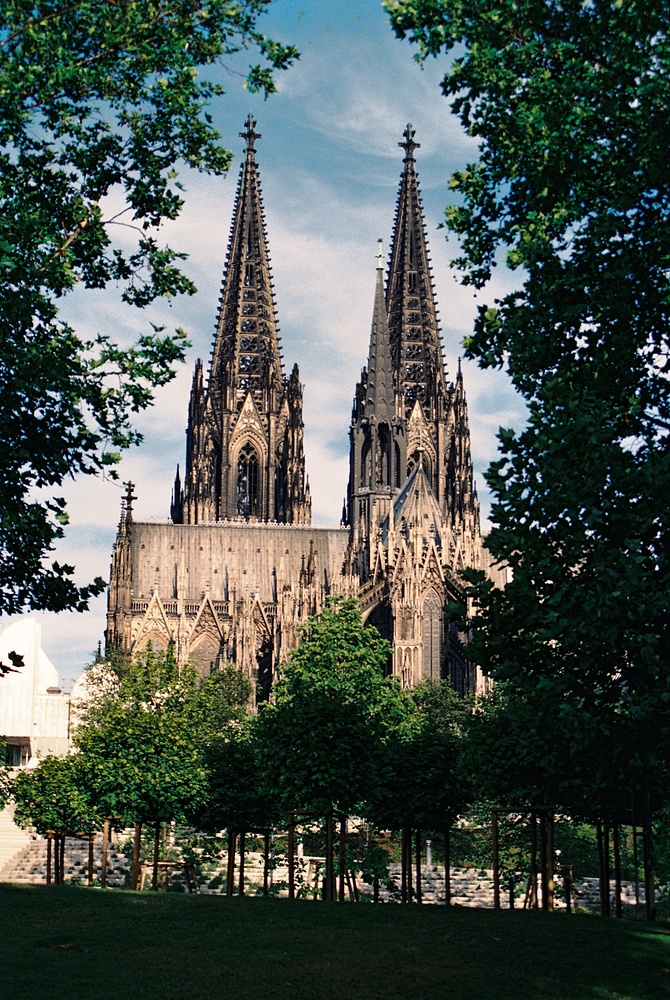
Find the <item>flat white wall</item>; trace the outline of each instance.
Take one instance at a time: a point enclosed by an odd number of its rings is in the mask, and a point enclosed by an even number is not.
[[[69,696],[61,694],[47,694],[48,689],[58,687],[58,672],[41,648],[41,626],[35,618],[23,618],[7,626],[0,634],[0,660],[7,665],[9,652],[15,652],[23,656],[24,664],[17,672],[7,674],[0,679],[0,735],[13,739],[30,740],[31,754],[67,753],[69,706]]]

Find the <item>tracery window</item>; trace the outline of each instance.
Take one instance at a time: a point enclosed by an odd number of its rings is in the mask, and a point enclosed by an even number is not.
[[[443,627],[443,611],[441,603],[435,591],[431,590],[425,598],[423,612],[423,677],[436,681],[440,679],[441,673],[441,654]]]
[[[259,463],[257,453],[249,442],[240,450],[237,469],[237,514],[247,518],[258,516],[259,498]]]

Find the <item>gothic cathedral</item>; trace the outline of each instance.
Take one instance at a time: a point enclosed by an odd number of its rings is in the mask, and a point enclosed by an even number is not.
[[[365,621],[376,626],[394,647],[390,670],[409,688],[424,678],[447,678],[463,694],[480,686],[476,668],[465,659],[456,629],[445,620],[444,604],[463,595],[458,573],[464,566],[491,569],[480,536],[479,507],[473,479],[466,399],[460,366],[454,383],[446,379],[414,153],[418,147],[410,124],[401,143],[404,155],[386,279],[379,250],[368,361],[355,391],[350,432],[350,468],[348,494],[339,528],[311,527],[311,499],[303,446],[302,388],[297,365],[285,376],[280,348],[256,151],[255,121],[249,116],[242,134],[247,146],[238,184],[212,356],[206,379],[200,360],[195,365],[188,415],[186,464],[182,475],[177,467],[169,523],[134,521],[131,489],[125,497],[112,558],[106,633],[107,646],[140,652],[150,641],[155,650],[172,645],[181,664],[191,660],[202,675],[228,661],[244,668],[256,684],[259,699],[267,698],[276,666],[298,642],[300,626],[332,595],[357,596]]]

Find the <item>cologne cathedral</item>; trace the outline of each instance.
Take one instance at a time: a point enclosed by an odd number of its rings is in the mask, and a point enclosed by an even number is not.
[[[459,573],[465,566],[491,570],[480,536],[479,507],[473,479],[466,398],[460,365],[453,383],[446,375],[414,154],[419,145],[409,124],[400,143],[404,155],[386,274],[380,249],[376,273],[368,363],[355,389],[350,430],[350,467],[348,492],[339,528],[311,527],[311,498],[303,445],[302,389],[297,363],[286,376],[280,348],[256,148],[255,120],[250,115],[241,134],[247,146],[239,178],[209,371],[196,362],[188,411],[186,463],[176,474],[169,523],[138,522],[133,517],[131,488],[124,499],[112,560],[106,635],[107,646],[134,651],[172,647],[180,663],[191,661],[202,675],[229,661],[247,670],[261,699],[267,697],[276,667],[297,644],[301,627],[331,594],[357,597],[365,621],[376,626],[393,647],[388,669],[408,688],[425,678],[447,678],[462,693],[479,688],[478,669],[465,659],[457,630],[445,620],[444,605],[463,596]]]

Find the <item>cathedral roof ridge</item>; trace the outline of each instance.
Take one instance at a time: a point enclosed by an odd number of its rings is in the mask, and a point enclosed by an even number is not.
[[[340,525],[316,525],[296,523],[288,523],[275,520],[248,520],[241,518],[230,518],[193,523],[176,523],[168,519],[164,520],[153,519],[137,521],[133,519],[133,527],[165,527],[182,529],[191,531],[195,530],[212,529],[217,531],[230,528],[259,531],[264,530],[277,530],[318,534],[328,532],[347,533],[349,529]]]

